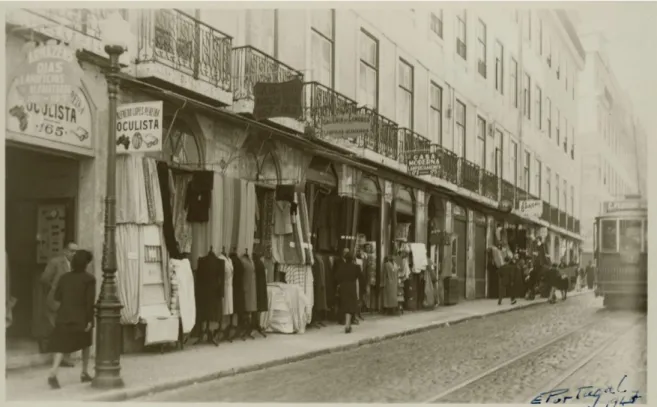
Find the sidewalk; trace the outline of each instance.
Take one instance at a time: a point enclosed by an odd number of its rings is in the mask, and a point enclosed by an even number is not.
[[[300,335],[269,334],[266,339],[259,336],[252,340],[222,343],[217,347],[210,345],[187,345],[183,351],[174,351],[162,354],[154,353],[122,356],[122,374],[125,384],[125,388],[114,390],[98,390],[79,382],[79,364],[73,369],[61,368],[59,378],[63,389],[55,391],[51,390],[46,383],[47,367],[33,368],[8,372],[6,376],[6,398],[10,401],[121,401],[214,379],[257,370],[314,357],[324,354],[352,349],[356,347],[455,323],[546,303],[545,298],[532,301],[521,299],[512,307],[507,299],[501,307],[492,299],[467,301],[454,306],[439,307],[429,311],[408,312],[401,316],[371,316],[354,329],[352,334],[346,336],[341,325],[329,325],[320,329],[311,329]],[[593,293],[587,290],[580,293],[572,291],[569,296]]]

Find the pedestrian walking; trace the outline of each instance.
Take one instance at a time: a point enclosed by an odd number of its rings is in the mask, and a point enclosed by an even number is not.
[[[338,268],[336,277],[338,284],[338,288],[340,299],[340,311],[345,314],[345,333],[351,333],[352,320],[359,311],[358,290],[357,282],[360,277],[360,268],[354,263],[354,259],[352,253],[346,253],[344,260]]]
[[[595,275],[595,269],[593,265],[592,261],[589,261],[585,271],[587,284],[588,289],[593,289],[594,287]]]
[[[64,354],[82,350],[82,369],[80,379],[82,383],[91,382],[92,378],[88,372],[94,313],[94,308],[96,285],[95,276],[86,272],[87,267],[92,260],[92,254],[85,250],[77,250],[71,261],[71,272],[64,274],[60,279],[54,294],[54,300],[59,303],[56,318],[56,323],[49,341],[49,351],[54,353],[53,365],[48,378],[49,385],[54,389],[59,389],[60,385],[57,376],[58,370],[63,359]]]
[[[71,262],[78,248],[77,243],[71,242],[66,245],[62,253],[50,259],[45,269],[40,278],[42,296],[41,299],[40,315],[37,332],[40,348],[42,352],[47,352],[48,347],[48,339],[51,335],[55,326],[59,304],[54,297],[59,282],[62,276],[71,271]],[[64,367],[73,367],[74,363],[72,362],[70,354],[66,354],[61,364]]]
[[[503,299],[507,293],[511,294],[511,300],[512,304],[515,304],[515,297],[511,285],[512,273],[515,271],[510,267],[511,255],[507,248],[503,248],[501,241],[498,241],[497,247],[492,248],[493,261],[496,268],[497,268],[498,284],[498,305],[501,305]]]
[[[579,293],[583,290],[585,283],[584,269],[582,267],[578,266],[576,270],[577,275],[576,288]]]

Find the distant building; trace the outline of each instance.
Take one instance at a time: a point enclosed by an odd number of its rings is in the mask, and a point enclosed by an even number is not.
[[[593,223],[595,216],[601,213],[603,202],[624,197],[629,194],[646,194],[646,177],[647,169],[646,154],[647,148],[645,131],[635,114],[630,100],[611,68],[605,48],[605,37],[599,31],[580,35],[587,54],[586,67],[579,82],[579,99],[580,124],[578,134],[582,147],[582,217],[583,255],[589,260],[593,249]]]

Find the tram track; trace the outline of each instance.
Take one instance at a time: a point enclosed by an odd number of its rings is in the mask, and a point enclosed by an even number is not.
[[[561,345],[580,336],[584,336],[592,330],[613,320],[613,312],[605,309],[603,318],[577,327],[541,343],[500,364],[495,365],[460,382],[421,402],[422,404],[468,402],[463,396],[471,390],[485,386],[487,382],[496,382],[495,378],[506,370],[512,371],[514,365],[520,365],[536,360],[541,353],[547,353],[554,348],[556,353]],[[609,333],[599,346],[596,346],[594,352],[588,352],[584,358],[577,358],[577,362],[570,364],[566,372],[551,381],[538,386],[530,385],[532,392],[538,387],[542,391],[549,390],[562,383],[606,349],[616,343],[629,332],[636,328],[645,317],[634,317],[630,322],[622,324],[620,328],[616,329]],[[508,402],[515,401],[520,402],[533,400],[535,394],[529,393],[529,389],[524,389],[513,396],[519,400],[504,400]],[[492,402],[487,400],[472,400],[471,402]],[[514,383],[506,383],[508,387]]]

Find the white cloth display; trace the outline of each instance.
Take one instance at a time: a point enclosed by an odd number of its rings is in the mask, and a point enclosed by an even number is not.
[[[409,243],[410,250],[413,258],[413,273],[420,273],[425,270],[428,264],[427,259],[426,247],[424,243]]]
[[[261,315],[261,324],[266,331],[291,334],[296,333],[300,334],[305,333],[306,326],[308,322],[304,311],[308,306],[308,301],[302,290],[299,286],[292,284],[275,283],[268,285],[269,312],[261,313],[267,315]]]
[[[196,309],[193,274],[189,260],[185,259],[181,260],[175,259],[170,259],[169,262],[172,272],[177,280],[178,292],[178,303],[183,331],[184,335],[190,333],[194,326],[196,321]]]
[[[146,346],[164,343],[176,342],[178,338],[180,318],[176,317],[170,315],[168,316],[151,316],[144,319],[146,325],[145,340],[145,344]]]

